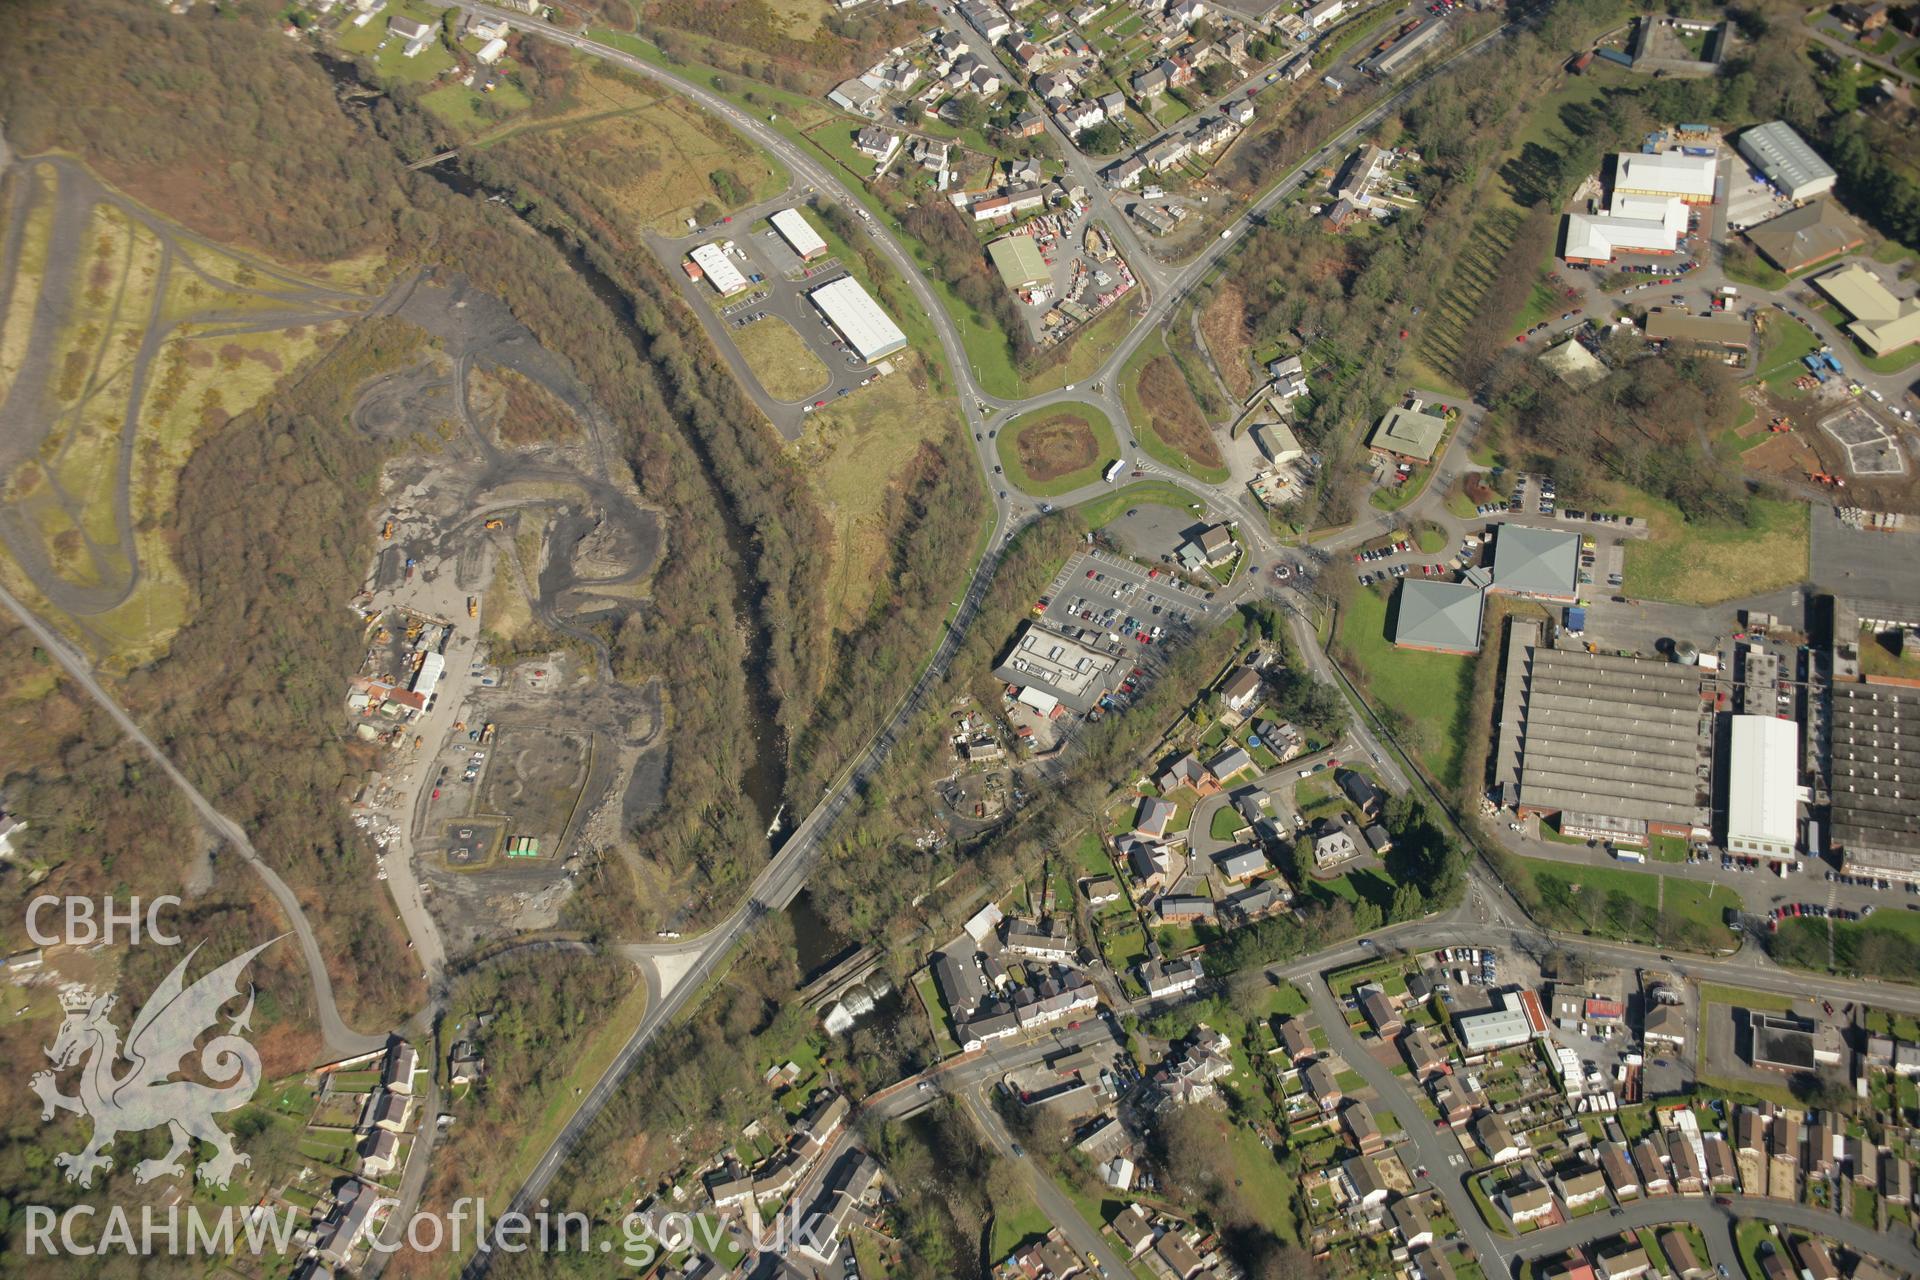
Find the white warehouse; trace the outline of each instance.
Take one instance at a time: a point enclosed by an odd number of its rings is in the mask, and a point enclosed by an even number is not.
[[[1797,832],[1797,772],[1798,730],[1794,722],[1766,715],[1735,715],[1731,722],[1726,849],[1736,855],[1789,859],[1795,856]]]
[[[1628,152],[1617,153],[1613,189],[1616,201],[1621,194],[1679,198],[1689,204],[1708,204],[1714,200],[1718,161],[1712,156],[1689,156],[1679,151],[1652,154]]]
[[[747,286],[748,280],[718,243],[698,245],[690,252],[690,257],[700,274],[718,294],[725,296],[738,292]]]
[[[770,216],[770,223],[802,261],[809,261],[826,253],[828,246],[797,208],[781,209]]]
[[[905,335],[874,301],[857,280],[848,275],[812,290],[808,296],[828,322],[863,360],[871,362],[905,348],[907,344]]]

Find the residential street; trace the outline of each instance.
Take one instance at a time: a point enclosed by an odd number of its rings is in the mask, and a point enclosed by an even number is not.
[[[1464,1168],[1456,1174],[1455,1165],[1461,1154],[1453,1132],[1437,1133],[1389,1069],[1381,1065],[1350,1032],[1345,1016],[1319,976],[1307,976],[1299,982],[1309,998],[1315,1018],[1328,1037],[1330,1048],[1376,1092],[1380,1108],[1392,1114],[1406,1137],[1402,1158],[1410,1175],[1417,1164],[1429,1169],[1431,1184],[1445,1200],[1447,1210],[1490,1274],[1508,1272],[1507,1255],[1496,1236],[1485,1226],[1464,1183]]]
[[[963,1105],[976,1125],[987,1137],[990,1146],[1003,1158],[1017,1159],[1023,1168],[1042,1214],[1062,1231],[1073,1248],[1083,1255],[1097,1260],[1106,1275],[1118,1278],[1131,1274],[1127,1262],[1108,1240],[1093,1228],[1060,1189],[1055,1180],[1028,1155],[1015,1156],[1016,1145],[999,1117],[976,1089],[967,1089],[961,1096]]]

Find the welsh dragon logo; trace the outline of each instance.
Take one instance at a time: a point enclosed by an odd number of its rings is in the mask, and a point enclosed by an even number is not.
[[[277,938],[241,954],[186,986],[183,975],[199,948],[192,949],[157,987],[135,1017],[124,1048],[110,1014],[116,998],[81,989],[62,994],[65,1016],[53,1045],[45,1050],[54,1067],[35,1073],[29,1084],[43,1101],[43,1122],[66,1110],[92,1118],[92,1137],[80,1153],[59,1153],[54,1159],[69,1181],[90,1188],[95,1171],[113,1168],[109,1150],[118,1135],[167,1126],[173,1144],[163,1158],[142,1160],[134,1170],[139,1183],[183,1174],[195,1140],[211,1145],[214,1154],[196,1167],[200,1180],[224,1188],[237,1168],[251,1163],[249,1157],[233,1148],[231,1137],[215,1123],[215,1115],[241,1107],[253,1096],[261,1076],[260,1056],[238,1033],[250,1029],[254,992],[248,983],[245,1006],[226,1029],[200,1049],[199,1068],[216,1086],[174,1077],[202,1034],[218,1023],[222,1006],[240,995],[240,977],[252,960]],[[79,1064],[78,1096],[60,1093],[55,1076]]]

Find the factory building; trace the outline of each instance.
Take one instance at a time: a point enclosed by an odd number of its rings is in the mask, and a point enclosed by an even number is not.
[[[825,254],[828,247],[825,241],[813,228],[797,208],[788,208],[776,212],[768,219],[775,230],[802,261],[810,261]]]
[[[1832,686],[1829,731],[1830,838],[1848,872],[1907,882],[1920,881],[1920,689],[1880,683],[1837,682]]]
[[[1795,130],[1782,121],[1774,121],[1747,129],[1737,140],[1738,150],[1780,193],[1796,203],[1808,200],[1831,191],[1836,183],[1836,173],[1806,142]]]
[[[1797,840],[1797,772],[1798,732],[1794,722],[1769,715],[1738,715],[1731,717],[1729,749],[1727,831],[1725,848],[1733,854],[1772,858],[1793,858]]]
[[[814,289],[807,295],[827,321],[863,360],[873,362],[907,347],[906,336],[853,277],[846,276]]]
[[[1578,533],[1509,524],[1500,527],[1495,537],[1492,590],[1500,593],[1570,603],[1576,598],[1580,541]]]
[[[688,254],[695,269],[688,272],[695,279],[704,279],[723,298],[746,288],[748,281],[720,244],[710,243],[697,246]]]
[[[1686,204],[1678,198],[1616,194],[1607,213],[1568,214],[1562,256],[1569,263],[1606,264],[1618,253],[1673,255],[1689,224]]]
[[[1562,835],[1643,845],[1651,833],[1705,839],[1710,835],[1707,803],[1711,765],[1713,707],[1703,696],[1699,668],[1655,660],[1543,647],[1537,628],[1516,626],[1510,632],[1499,732],[1497,776],[1502,793],[1522,816],[1558,816]]]
[[[1691,156],[1679,151],[1660,153],[1617,153],[1613,191],[1616,200],[1622,195],[1678,198],[1688,204],[1710,204],[1714,198],[1716,181],[1717,159],[1713,156]]]
[[[1454,653],[1476,653],[1480,648],[1483,605],[1483,592],[1472,584],[1409,578],[1400,584],[1392,641],[1398,647]]]

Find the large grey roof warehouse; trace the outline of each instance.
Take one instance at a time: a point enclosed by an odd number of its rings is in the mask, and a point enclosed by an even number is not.
[[[1525,664],[1520,705],[1502,707],[1502,740],[1512,735],[1519,744],[1518,807],[1533,813],[1572,811],[1689,832],[1706,829],[1712,716],[1702,697],[1699,668],[1652,660],[1547,648],[1536,644],[1509,651],[1508,660]]]

